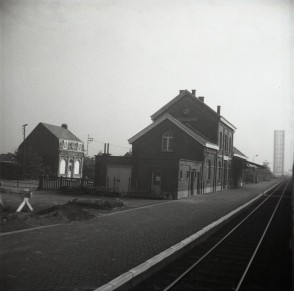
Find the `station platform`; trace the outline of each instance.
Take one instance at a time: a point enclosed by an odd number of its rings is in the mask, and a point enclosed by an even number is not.
[[[0,264],[1,274],[1,283],[0,290],[77,290],[112,290],[118,287],[136,273],[140,273],[147,266],[146,261],[151,266],[160,260],[160,254],[173,247],[189,237],[255,198],[271,187],[279,182],[279,179],[255,184],[248,184],[240,188],[199,195],[179,200],[168,200],[162,203],[158,203],[118,212],[102,215],[94,219],[87,221],[56,225],[48,228],[38,228],[21,232],[0,234],[1,256]],[[131,270],[135,270],[132,274]]]

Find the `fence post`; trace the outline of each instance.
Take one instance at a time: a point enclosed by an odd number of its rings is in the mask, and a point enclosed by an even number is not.
[[[63,177],[61,176],[59,180],[59,188],[60,190],[63,186]]]

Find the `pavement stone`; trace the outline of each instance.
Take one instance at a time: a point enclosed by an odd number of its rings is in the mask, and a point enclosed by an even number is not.
[[[92,220],[59,225],[52,227],[0,236],[0,255],[1,283],[0,290],[6,291],[39,290],[94,290],[178,243],[194,233],[255,197],[276,183],[277,179],[269,182],[263,182],[256,184],[249,184],[239,189],[235,189],[195,196],[187,199],[178,200],[166,203],[161,203],[148,207],[119,212],[111,215],[100,216]]]

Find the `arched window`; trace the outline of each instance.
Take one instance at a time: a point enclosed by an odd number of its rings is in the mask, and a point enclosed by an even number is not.
[[[162,137],[162,151],[173,151],[173,141],[174,137],[172,132],[168,131],[169,132],[165,132]]]
[[[221,163],[219,160],[219,174],[218,179],[221,180],[221,171],[222,173],[221,168]]]
[[[80,174],[80,161],[78,160],[76,160],[74,166],[74,174],[76,174],[76,175]]]
[[[58,173],[62,174],[65,174],[66,164],[66,163],[65,159],[62,158],[60,162],[60,172]]]
[[[228,150],[230,154],[232,147],[232,140],[230,136],[229,138],[229,150]]]
[[[211,179],[211,162],[209,159],[208,164],[208,179]]]

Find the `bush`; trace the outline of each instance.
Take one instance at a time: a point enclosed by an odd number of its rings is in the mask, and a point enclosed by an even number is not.
[[[98,196],[103,197],[119,197],[122,195],[118,192],[110,192],[98,190],[97,192],[96,192]]]
[[[76,205],[84,207],[97,209],[106,210],[123,207],[124,205],[123,201],[120,199],[105,199],[102,198],[93,200],[87,199],[73,199],[67,202],[67,204],[74,205]]]

